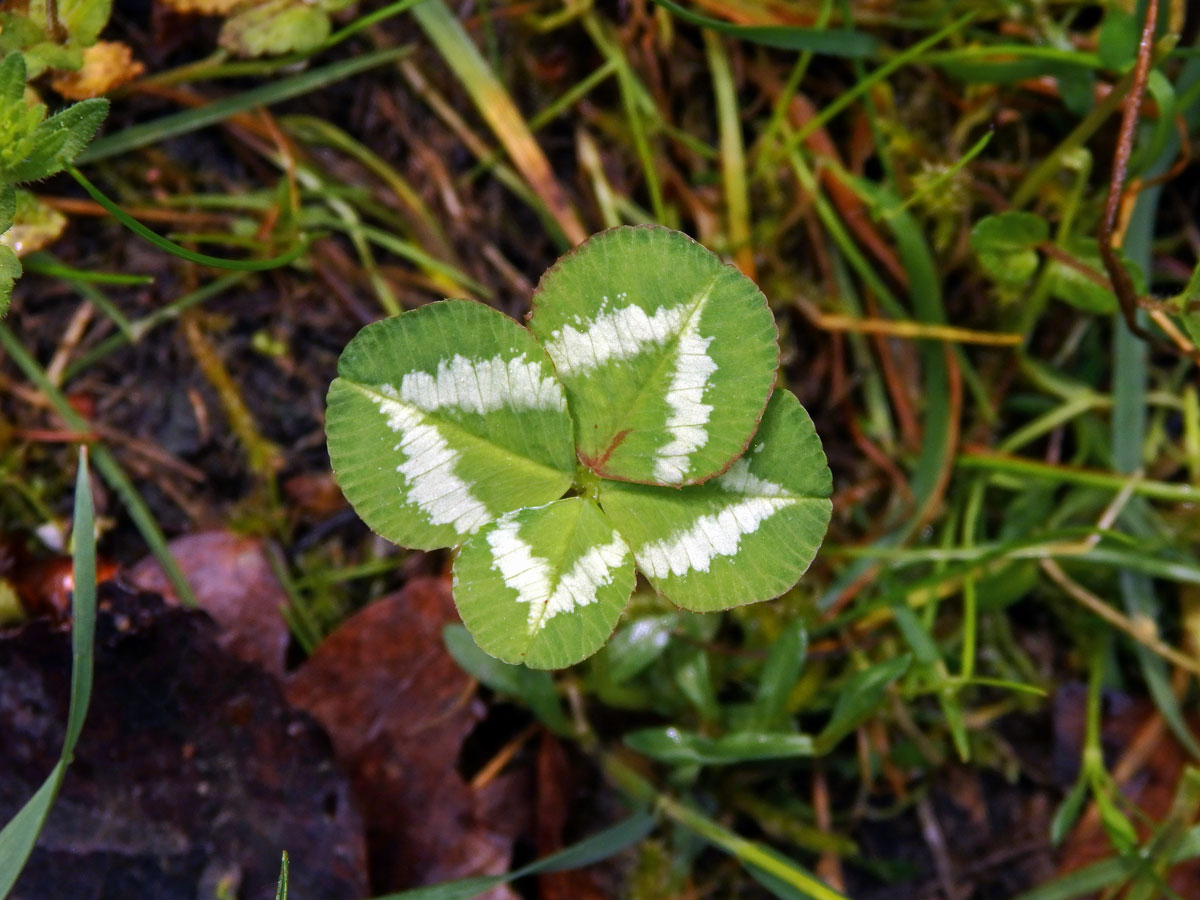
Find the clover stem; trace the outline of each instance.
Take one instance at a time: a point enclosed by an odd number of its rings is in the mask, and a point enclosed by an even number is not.
[[[580,464],[576,471],[572,493],[578,496],[584,497],[598,503],[601,478],[584,465]]]

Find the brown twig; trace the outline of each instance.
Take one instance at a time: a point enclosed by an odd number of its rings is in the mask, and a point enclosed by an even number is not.
[[[1117,216],[1123,197],[1128,165],[1131,154],[1142,103],[1146,90],[1158,10],[1158,0],[1148,0],[1145,23],[1140,38],[1131,89],[1124,103],[1118,139],[1103,217],[1098,237],[1099,251],[1127,326],[1131,332],[1150,343],[1157,343],[1152,335],[1137,322],[1139,299],[1130,273],[1117,254],[1115,236]]]

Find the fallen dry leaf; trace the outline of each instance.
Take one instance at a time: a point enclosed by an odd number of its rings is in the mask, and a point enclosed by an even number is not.
[[[15,538],[0,539],[0,584],[7,585],[10,617],[16,622],[26,618],[48,617],[54,624],[69,621],[71,612],[71,596],[73,588],[73,566],[71,557],[63,554],[43,557],[37,557],[31,554],[23,541]],[[97,581],[102,583],[116,576],[119,567],[112,561],[101,556],[97,561]]]
[[[133,59],[132,51],[125,43],[109,41],[98,41],[83,51],[83,65],[79,70],[59,73],[50,84],[60,95],[69,100],[81,100],[101,96],[141,75],[145,68],[143,64]]]
[[[441,634],[444,624],[457,621],[448,584],[444,579],[414,578],[398,593],[375,602],[351,618],[325,640],[289,680],[286,693],[293,704],[312,713],[328,730],[340,760],[351,774],[367,828],[373,890],[388,891],[474,875],[506,871],[515,835],[523,830],[529,814],[524,784],[515,776],[502,775],[477,791],[463,779],[456,766],[463,741],[484,715],[484,707],[474,696],[473,683],[443,648]],[[513,896],[503,889],[488,896]]]
[[[581,780],[562,743],[550,732],[543,732],[538,746],[536,768],[535,844],[539,856],[547,856],[565,848],[564,836],[570,813],[579,801]],[[605,900],[606,894],[600,889],[592,870],[586,868],[544,873],[539,878],[539,900]]]
[[[218,647],[214,622],[202,612],[169,607],[157,595],[132,593],[111,582],[100,587],[95,649],[95,683],[86,723],[58,799],[10,900],[141,898],[176,900],[230,896],[252,898],[273,896],[281,850],[291,855],[296,896],[314,900],[357,900],[367,893],[362,823],[351,801],[349,780],[336,765],[327,739],[310,717],[286,706],[276,680]],[[64,736],[72,657],[70,631],[41,618],[0,638],[0,821],[7,821],[37,788],[56,762]]]
[[[281,611],[290,601],[272,569],[261,540],[221,531],[182,536],[169,545],[199,603],[222,627],[219,640],[223,646],[241,659],[259,664],[270,673],[281,677],[290,636]],[[171,602],[179,601],[157,560],[148,556],[128,571],[126,578],[139,588],[161,594]]]
[[[287,478],[282,485],[290,506],[303,515],[320,519],[348,509],[349,505],[333,477],[330,471],[300,473]]]
[[[27,191],[19,190],[16,194],[16,206],[13,224],[0,237],[0,245],[8,246],[20,258],[43,249],[56,241],[61,235],[67,223],[66,217],[55,209],[42,202]]]

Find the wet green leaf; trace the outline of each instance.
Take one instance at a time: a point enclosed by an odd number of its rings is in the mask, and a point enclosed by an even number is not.
[[[680,607],[696,611],[712,611],[769,599],[783,593],[800,579],[821,543],[830,517],[832,480],[823,451],[810,418],[793,395],[780,389],[774,395],[748,451],[727,472],[703,485],[677,489],[604,481],[600,487],[600,504],[633,550],[639,568],[662,595]]]
[[[669,613],[639,618],[622,626],[614,635],[604,650],[609,680],[615,684],[624,683],[638,674],[662,655],[669,643],[674,630],[678,625],[678,614]]]
[[[548,358],[526,329],[497,311],[471,301],[447,301],[429,305],[367,326],[345,347],[328,397],[327,434],[334,471],[342,490],[365,522],[381,535],[404,546],[431,549],[457,545],[503,513],[556,500],[567,490],[576,467],[565,397]]]
[[[838,698],[829,722],[815,740],[820,753],[828,752],[840,741],[873,715],[881,702],[888,686],[906,672],[912,659],[908,653],[899,657],[877,664],[850,677],[840,688]]]
[[[1095,238],[1077,238],[1067,241],[1063,249],[1092,273],[1088,273],[1075,266],[1056,260],[1051,262],[1049,276],[1049,291],[1052,296],[1087,312],[1098,314],[1110,314],[1116,312],[1119,306],[1115,296],[1107,285],[1107,278]],[[1118,256],[1129,270],[1137,291],[1142,294],[1145,289],[1145,279],[1141,272],[1124,253],[1118,250]],[[1098,276],[1105,284],[1099,284],[1094,276]]]
[[[11,295],[15,280],[21,276],[23,269],[20,261],[13,251],[7,246],[0,245],[0,316],[6,314],[11,302]]]
[[[779,725],[786,712],[788,698],[800,675],[805,662],[808,642],[806,625],[803,620],[797,619],[788,623],[773,642],[760,674],[758,688],[752,705],[750,730],[766,730]]]
[[[1035,246],[1049,239],[1049,226],[1043,218],[1033,213],[1009,211],[986,217],[978,222],[971,231],[970,245],[984,270],[999,283],[1010,286],[1020,286],[1028,282],[1036,270],[1039,261]]]
[[[31,135],[23,157],[9,165],[4,175],[11,183],[38,180],[61,171],[83,150],[93,137],[107,114],[109,106],[107,99],[95,98],[72,104],[39,124]]]
[[[603,478],[669,485],[699,483],[723,471],[745,449],[770,396],[778,355],[774,321],[764,297],[753,282],[686,235],[656,226],[617,227],[591,237],[545,273],[536,291],[530,327],[551,356],[566,389],[573,418],[579,459]]]
[[[743,732],[717,737],[708,737],[673,727],[641,729],[625,736],[625,742],[630,748],[659,761],[674,764],[727,765],[759,760],[813,756],[815,743],[810,736],[800,734]]]
[[[1098,54],[1101,62],[1106,68],[1122,72],[1132,66],[1135,60],[1140,36],[1140,25],[1136,18],[1129,11],[1118,6],[1108,6],[1100,30],[1098,42]]]
[[[633,558],[628,547],[593,501],[575,497],[506,514],[482,529],[461,547],[454,564],[454,600],[465,625],[482,649],[508,663],[523,662],[534,669],[563,668],[594,654],[611,636],[634,587]]]

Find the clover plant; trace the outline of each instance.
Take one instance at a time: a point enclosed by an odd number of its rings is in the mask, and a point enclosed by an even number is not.
[[[504,661],[545,669],[570,665],[596,652],[611,635],[633,589],[637,568],[663,597],[682,608],[704,612],[770,599],[793,586],[811,562],[830,520],[831,477],[814,424],[791,392],[774,388],[779,352],[773,315],[756,284],[687,236],[658,226],[617,227],[593,236],[546,271],[535,292],[528,330],[496,310],[469,300],[443,300],[367,326],[345,348],[328,395],[327,436],[334,472],[347,498],[370,527],[393,542],[420,549],[455,548],[454,595],[461,617],[481,648]]]
[[[103,99],[92,99],[73,104],[47,118],[44,104],[26,102],[26,61],[21,53],[11,52],[0,58],[0,316],[7,311],[14,281],[23,273],[19,257],[23,247],[14,227],[23,198],[31,201],[29,205],[36,208],[30,195],[17,189],[16,185],[45,178],[64,169],[89,143],[107,113],[108,103]]]

